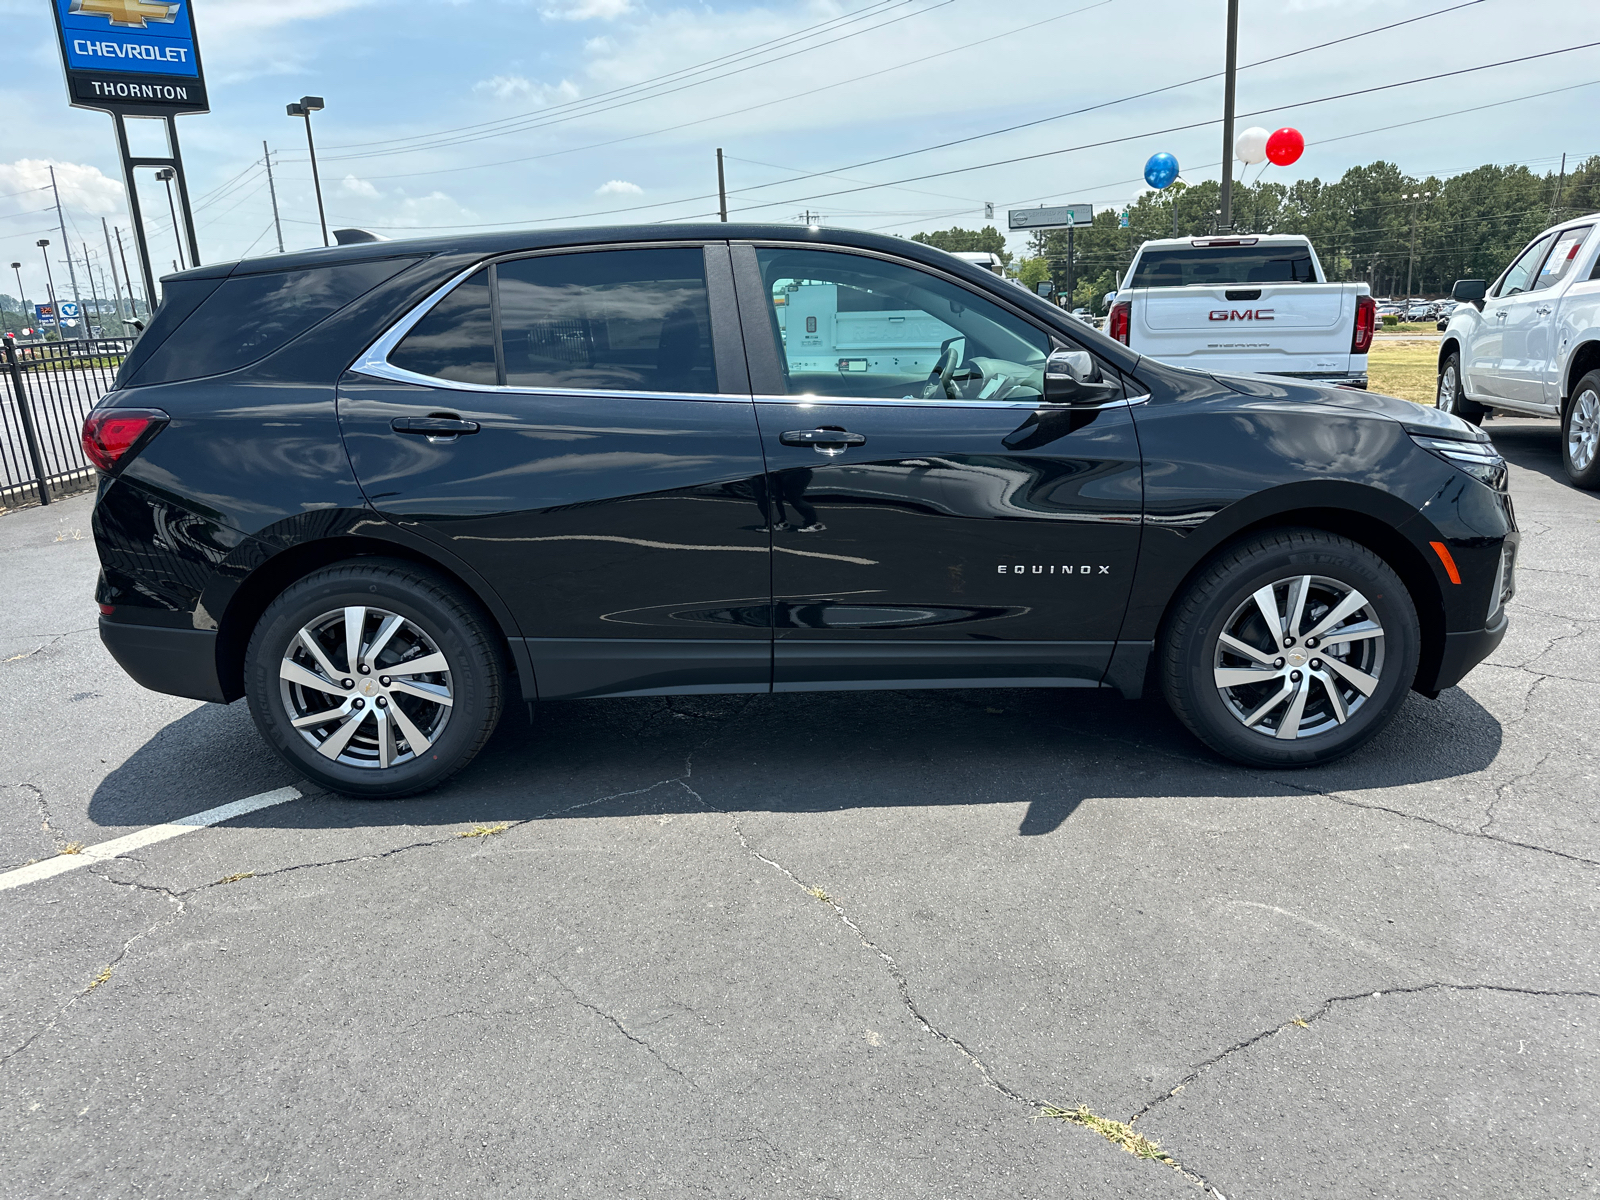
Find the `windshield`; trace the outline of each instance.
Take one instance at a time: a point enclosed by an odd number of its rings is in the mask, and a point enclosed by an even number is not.
[[[1143,253],[1128,286],[1138,288],[1280,283],[1315,283],[1316,277],[1309,245],[1258,246],[1217,248],[1199,247],[1152,248]]]

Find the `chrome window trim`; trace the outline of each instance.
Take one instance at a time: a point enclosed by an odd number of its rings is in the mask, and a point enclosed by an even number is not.
[[[1109,409],[1130,408],[1147,403],[1151,398],[1150,392],[1099,404],[1069,404],[1045,402],[1041,400],[1026,401],[942,400],[927,398],[838,397],[812,394],[792,394],[786,395],[760,394],[750,397],[758,404],[786,404],[799,406],[828,405],[833,406],[842,405],[876,407],[924,407],[934,409],[985,409],[1039,411],[1100,411]]]
[[[391,365],[387,357],[401,341],[448,293],[480,271],[501,263],[546,256],[624,249],[703,248],[710,244],[728,244],[706,239],[639,242],[603,243],[504,253],[475,262],[434,291],[380,335],[348,369],[369,376],[396,382],[458,391],[506,395],[555,396],[571,397],[575,395],[631,399],[678,399],[749,403],[750,395],[731,393],[694,393],[582,388],[553,388],[512,385],[488,385],[425,375]]]

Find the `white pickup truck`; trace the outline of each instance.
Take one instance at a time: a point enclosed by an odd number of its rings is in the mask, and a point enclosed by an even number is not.
[[[1272,374],[1364,388],[1367,384],[1367,358],[1376,324],[1376,306],[1365,283],[1328,283],[1309,239],[1302,236],[1229,234],[1212,237],[1152,240],[1140,246],[1108,316],[1107,333],[1140,353],[1171,364],[1212,372]]]
[[[1579,488],[1600,489],[1600,260],[1600,214],[1591,214],[1548,229],[1533,240],[1492,285],[1483,280],[1458,280],[1451,295],[1460,302],[1445,325],[1439,356],[1438,407],[1476,424],[1492,412],[1558,418],[1561,422],[1563,464],[1569,477]]]

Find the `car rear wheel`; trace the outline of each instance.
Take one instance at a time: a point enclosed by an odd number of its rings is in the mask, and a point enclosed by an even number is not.
[[[1315,530],[1286,530],[1261,536],[1228,549],[1194,581],[1168,622],[1162,657],[1163,690],[1174,712],[1195,735],[1219,753],[1245,764],[1269,767],[1309,766],[1341,757],[1378,733],[1391,719],[1414,679],[1420,650],[1420,630],[1415,608],[1403,582],[1379,556],[1350,540]]]
[[[1591,490],[1600,488],[1600,371],[1592,371],[1581,378],[1563,415],[1562,423],[1563,463],[1569,478],[1578,487]]]
[[[444,578],[409,562],[372,558],[324,568],[292,585],[266,609],[250,641],[244,669],[250,710],[264,739],[296,769],[333,790],[363,798],[393,798],[427,791],[467,764],[486,743],[500,716],[505,668],[499,642],[479,607]]]
[[[1435,405],[1439,410],[1450,413],[1475,426],[1480,425],[1489,411],[1482,406],[1466,398],[1463,388],[1459,354],[1452,353],[1446,358],[1439,374]]]

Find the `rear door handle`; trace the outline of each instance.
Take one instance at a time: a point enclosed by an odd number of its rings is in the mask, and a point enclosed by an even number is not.
[[[428,416],[430,417],[400,417],[392,420],[391,427],[395,432],[435,437],[448,437],[476,433],[481,428],[478,422],[452,417]]]
[[[864,435],[853,433],[838,429],[818,428],[817,429],[789,431],[780,434],[779,440],[782,445],[798,447],[810,446],[820,453],[831,456],[842,453],[846,447],[864,445],[867,439]]]

